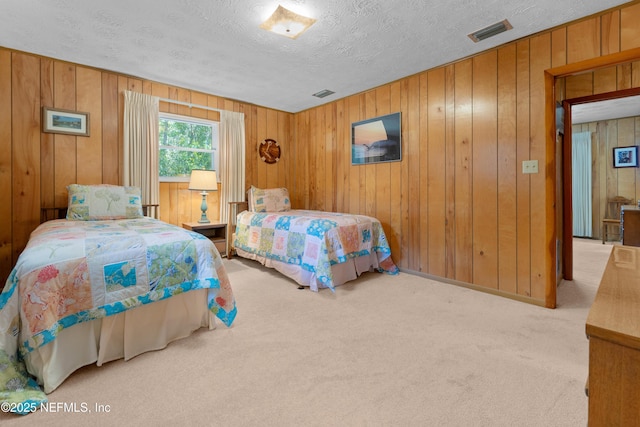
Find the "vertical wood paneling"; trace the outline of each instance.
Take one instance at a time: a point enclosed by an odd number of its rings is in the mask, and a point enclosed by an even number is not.
[[[309,192],[307,191],[309,187],[309,139],[309,111],[296,115],[295,122],[296,122],[295,139],[298,143],[293,145],[292,156],[293,154],[293,180],[291,188],[294,189],[292,196],[295,203],[292,202],[292,206],[301,209],[305,209],[309,207]]]
[[[517,293],[517,266],[515,254],[517,254],[517,189],[516,185],[517,177],[517,117],[516,47],[515,43],[498,50],[498,108],[497,112],[498,122],[497,136],[498,162],[497,166],[498,180],[497,184],[498,194],[498,210],[497,214],[498,228],[498,289],[513,294]]]
[[[349,193],[351,194],[347,211],[351,213],[360,213],[360,208],[359,187],[361,166],[351,166],[349,170]],[[353,96],[348,99],[348,113],[349,121],[351,124],[360,120],[359,109],[359,96]],[[352,156],[351,147],[349,149],[349,159]],[[350,142],[352,137],[350,133]]]
[[[640,87],[640,62],[633,62],[631,65],[632,70],[631,83],[631,87],[634,88]]]
[[[517,249],[516,253],[517,273],[517,295],[530,296],[531,286],[531,261],[530,257],[531,251],[531,224],[530,213],[531,209],[530,196],[530,175],[525,175],[521,173],[522,162],[530,159],[529,133],[530,129],[530,72],[529,68],[530,58],[530,51],[529,40],[516,43],[516,79],[517,83],[516,106],[517,123],[516,128],[517,135],[516,142],[516,168],[518,172],[516,176],[516,227]]]
[[[607,141],[606,154],[606,161],[613,166],[613,148],[618,146],[618,126],[617,121],[608,123],[606,141]],[[618,180],[618,176],[617,169],[613,168],[606,168],[605,190],[605,194],[619,195]],[[606,207],[606,201],[603,201],[605,209]]]
[[[329,103],[325,109],[325,125],[324,129],[325,155],[325,178],[322,184],[324,193],[324,197],[323,210],[335,212],[336,208],[336,193],[334,190],[335,186],[336,162],[336,149],[335,145],[336,129],[336,103]]]
[[[549,192],[546,185],[555,176],[555,163],[551,154],[547,155],[547,139],[545,121],[545,70],[551,68],[551,44],[550,35],[546,33],[531,39],[530,86],[531,90],[530,99],[531,110],[530,115],[532,123],[540,124],[530,128],[530,153],[531,159],[538,160],[539,172],[531,175],[531,206],[536,208],[531,209],[531,236],[537,236],[531,239],[531,296],[539,300],[544,300],[546,295],[547,272],[551,268],[555,269],[555,263],[548,265],[551,253],[555,253],[555,237],[553,242],[547,240],[548,225],[546,220],[555,200],[548,196],[552,195],[553,186]]]
[[[278,111],[277,114],[277,122],[278,128],[277,133],[278,137],[277,141],[280,143],[282,154],[280,160],[276,164],[278,171],[278,180],[277,187],[289,188],[290,181],[290,177],[288,172],[289,168],[289,164],[293,158],[291,155],[290,146],[290,141],[292,141],[291,128],[291,114]],[[287,156],[283,154],[287,152]]]
[[[618,194],[630,198],[635,198],[636,191],[635,186],[635,168],[618,168]],[[635,124],[635,118],[625,118],[617,121],[618,125],[618,146],[627,146],[636,145],[635,140],[635,132],[634,128]]]
[[[256,180],[252,184],[259,188],[267,188],[267,164],[261,161],[259,157],[258,150],[259,144],[263,141],[268,138],[267,119],[267,110],[262,107],[258,107],[257,110],[258,123],[256,131],[256,139],[248,142],[247,147],[246,155],[250,162],[251,158],[257,159],[257,165],[255,175]]]
[[[40,66],[38,59],[32,56],[20,53],[13,53],[12,58],[11,86],[12,118],[11,126],[12,132],[11,163],[12,171],[11,191],[13,204],[12,209],[13,226],[12,245],[13,253],[12,257],[14,261],[26,244],[29,234],[39,224],[40,210]]]
[[[603,15],[601,19],[601,30],[602,34],[601,49],[601,54],[606,55],[618,52],[620,51],[620,11],[617,10]]]
[[[128,79],[124,76],[117,76],[118,94],[118,125],[119,129],[124,129],[124,97],[123,93],[125,90],[129,90],[128,85]],[[120,153],[118,161],[120,174],[119,175],[119,185],[123,185],[124,157],[123,153]],[[118,147],[123,148],[124,146],[124,138],[123,131],[118,131]],[[168,99],[168,90],[166,96]]]
[[[248,189],[252,184],[257,182],[257,162],[250,160],[251,148],[257,139],[258,118],[257,120],[258,106],[251,106],[244,112],[249,114],[245,120],[246,127],[245,130],[245,156],[247,160],[245,163],[246,164],[245,177],[245,187]]]
[[[278,112],[274,110],[266,110],[267,115],[266,120],[267,127],[266,128],[266,133],[263,138],[260,139],[260,142],[266,139],[273,139],[277,141],[281,140],[278,134]],[[274,188],[278,187],[279,180],[278,177],[278,163],[270,164],[263,162],[265,168],[266,180],[264,186],[266,188]],[[258,157],[257,151],[254,156]]]
[[[574,76],[570,76],[566,78],[566,83],[565,87],[566,93],[566,98],[574,98],[588,95],[593,93],[593,73],[586,73],[580,75]]]
[[[406,133],[408,138],[407,149],[406,168],[408,172],[406,190],[408,195],[419,195],[420,191],[420,183],[419,179],[420,173],[420,126],[419,81],[418,76],[412,76],[407,79],[408,83],[407,103],[406,107],[408,128]],[[420,233],[408,233],[408,245],[406,248],[406,252],[410,268],[415,271],[419,271],[420,247]],[[420,230],[420,201],[419,197],[408,197],[408,215],[407,230]]]
[[[640,17],[640,3],[637,3],[621,9],[620,21],[621,25],[620,38],[620,47],[622,51],[638,47],[640,47],[640,25],[638,25],[638,20]]]
[[[470,59],[455,64],[455,227],[456,231],[455,242],[455,279],[464,282],[473,282],[473,261],[472,194],[472,181],[473,177],[472,166],[473,144],[472,137],[472,96],[472,77],[473,73],[472,60]]]
[[[580,21],[567,27],[567,62],[572,63],[594,58],[600,55],[600,19],[594,18]]]
[[[594,162],[594,172],[595,176],[594,181],[594,203],[592,203],[592,219],[594,222],[593,235],[597,238],[601,238],[601,220],[605,214],[605,202],[607,197],[606,188],[606,167],[603,167],[606,163],[608,151],[606,145],[601,143],[599,136],[606,132],[606,123],[598,123],[596,127],[596,136],[592,138],[597,149],[591,152],[597,156]]]
[[[617,73],[618,79],[617,86],[618,90],[627,89],[632,87],[632,76],[633,68],[631,64],[624,64],[617,67]]]
[[[411,260],[409,255],[410,237],[408,232],[409,228],[409,201],[410,197],[409,188],[409,163],[405,160],[400,173],[400,202],[399,206],[400,210],[400,227],[402,231],[399,237],[400,248],[403,255],[396,260],[400,268],[411,268]],[[403,157],[405,159],[409,156],[410,149],[408,116],[409,106],[408,87],[409,83],[407,78],[400,81],[399,92],[400,96],[401,126]]]
[[[566,65],[567,59],[567,31],[564,27],[556,30],[551,33],[552,41],[552,67],[557,67],[561,66]]]
[[[338,192],[334,191],[336,198],[336,211],[341,212],[347,212],[349,189],[349,176],[348,172],[350,165],[350,156],[342,155],[340,153],[350,153],[350,143],[348,121],[345,117],[345,100],[336,101],[336,187],[342,190]]]
[[[417,225],[417,230],[429,230],[429,206],[427,202],[429,197],[429,150],[428,127],[429,112],[428,103],[428,73],[423,73],[419,75],[419,137],[419,193],[418,202],[419,222]],[[416,270],[423,272],[429,272],[429,255],[430,249],[428,232],[420,232],[418,235],[418,247],[419,249]]]
[[[446,252],[446,278],[455,279],[456,253],[456,206],[455,193],[456,187],[455,183],[456,175],[456,146],[455,123],[455,65],[445,66],[445,109],[446,113],[445,126],[445,148],[446,156],[445,160],[446,164],[445,169],[445,207],[446,213],[445,224],[446,228],[445,232],[446,240],[445,250]]]
[[[83,67],[76,67],[76,83],[77,87],[76,106],[78,111],[89,113],[89,121],[90,133],[89,137],[77,137],[77,158],[82,160],[77,167],[77,182],[85,184],[98,184],[103,182],[102,167],[104,161],[102,157],[103,152],[102,141],[102,86],[101,88],[102,79],[101,72]]]
[[[593,94],[597,94],[609,92],[616,90],[616,83],[617,71],[615,67],[610,67],[605,69],[597,70],[593,73]]]
[[[377,189],[375,194],[376,216],[382,224],[384,229],[388,231],[391,215],[391,197],[390,193],[391,173],[391,163],[382,163],[375,166]],[[389,84],[376,89],[377,111],[377,115],[384,115],[392,113],[390,101],[391,93]]]
[[[114,185],[119,185],[121,175],[119,166],[121,153],[118,136],[119,132],[118,119],[118,80],[116,75],[109,73],[102,73],[102,94],[101,98],[102,102],[101,110],[102,114],[101,118],[102,138],[102,154],[103,162],[101,166],[102,170],[103,182]]]
[[[313,186],[315,199],[314,209],[321,210],[325,210],[325,196],[326,192],[325,185],[326,176],[328,173],[326,166],[326,142],[325,135],[327,108],[328,107],[324,106],[317,109],[315,132],[314,138],[315,143],[312,149],[314,151],[315,165],[315,178],[313,182]]]
[[[376,214],[376,196],[377,190],[376,165],[370,164],[366,164],[359,167],[363,169],[365,175],[364,188],[364,215],[375,216]],[[365,108],[366,112],[363,119],[369,119],[378,116],[376,105],[376,90],[366,92],[365,97]]]
[[[472,207],[473,283],[490,288],[498,288],[498,218],[497,191],[498,185],[497,174],[498,170],[497,159],[497,75],[497,51],[493,50],[487,53],[473,57],[472,104],[473,117],[472,124],[472,162],[474,166],[472,170]]]
[[[4,194],[8,193],[9,197],[2,197],[0,204],[0,224],[4,224],[0,228],[0,284],[4,284],[10,273],[12,265],[12,231],[13,227],[12,220],[13,197],[12,188],[12,156],[3,154],[0,158],[0,188],[5,189]],[[0,48],[0,153],[11,153],[12,139],[11,127],[12,119],[12,89],[11,85],[12,65],[12,54],[7,50]]]
[[[76,141],[77,137],[69,135],[55,134],[54,139],[55,172],[54,176],[55,184],[55,206],[66,206],[68,196],[66,188],[67,185],[78,182],[77,171],[77,148]],[[54,107],[70,110],[76,110],[76,81],[75,66],[69,64],[58,62],[54,62]]]
[[[392,252],[392,258],[397,261],[402,258],[401,237],[403,233],[402,228],[402,212],[401,208],[402,200],[402,172],[403,166],[401,162],[392,162],[390,165],[390,182],[389,186],[390,196],[390,229],[385,228]],[[395,82],[390,84],[390,110],[393,112],[401,112],[401,98],[402,94],[400,82]],[[403,151],[405,143],[401,141]]]
[[[55,183],[53,179],[55,168],[55,157],[54,134],[50,133],[42,133],[40,138],[41,144],[41,172],[40,176],[41,188],[41,203],[42,207],[55,207]],[[42,106],[52,106],[54,94],[53,91],[53,60],[44,58],[41,62],[41,79],[40,94]]]
[[[422,233],[427,235],[428,255],[428,272],[434,276],[446,277],[446,179],[447,175],[446,166],[446,125],[445,72],[444,67],[427,73],[428,85],[427,102],[428,106],[427,121],[427,137],[426,141],[427,155],[427,216],[428,231]]]
[[[367,174],[367,165],[361,165],[356,168],[359,174],[358,188],[357,193],[359,196],[359,214],[366,214],[367,210],[366,192]],[[358,109],[357,121],[366,119],[370,117],[367,111],[367,95],[362,93],[359,97]]]

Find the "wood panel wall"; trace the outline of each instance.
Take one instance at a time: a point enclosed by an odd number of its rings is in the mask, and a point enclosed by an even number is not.
[[[617,196],[625,197],[634,201],[640,200],[640,168],[613,168],[613,148],[635,145],[640,141],[640,117],[630,117],[614,120],[607,120],[573,125],[572,129],[573,133],[582,132],[590,132],[592,144],[592,236],[596,239],[602,239],[602,220],[606,213],[606,206],[607,200]],[[611,231],[612,239],[616,238],[616,231],[612,226]]]
[[[292,182],[294,204],[310,208],[372,215],[380,218],[390,241],[394,260],[403,270],[437,277],[545,305],[555,307],[555,293],[548,290],[556,284],[555,193],[557,147],[547,147],[545,108],[545,70],[618,52],[640,46],[640,7],[637,3],[593,16],[453,63],[417,74],[295,115],[295,153],[304,161],[291,173],[295,178]],[[350,166],[350,123],[397,111],[402,113],[402,161],[383,164]],[[569,78],[558,83],[558,100],[577,95],[576,87],[589,86],[589,94],[636,85],[638,62]],[[539,174],[522,174],[522,160],[538,160]]]
[[[93,68],[7,49],[0,47],[0,154],[0,206],[0,280],[4,283],[31,233],[40,222],[40,207],[58,207],[67,205],[66,185],[73,183],[91,184],[102,183],[121,185],[122,181],[122,165],[123,91],[130,90],[193,104],[245,113],[247,158],[246,169],[246,184],[262,187],[288,185],[291,157],[287,156],[292,137],[292,114]],[[199,219],[201,195],[187,190],[187,184],[166,183],[161,185],[161,219],[176,224]],[[90,138],[41,132],[41,106],[46,106],[86,112],[90,114]],[[268,138],[278,140],[285,158],[276,164],[267,165],[259,160],[257,150],[259,142]],[[217,120],[220,113],[161,101],[160,111]],[[209,193],[209,217],[212,221],[219,218],[219,193]]]

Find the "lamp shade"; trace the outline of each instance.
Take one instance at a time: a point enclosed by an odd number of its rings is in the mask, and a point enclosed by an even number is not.
[[[188,190],[207,191],[217,191],[217,180],[216,171],[212,170],[192,170],[191,172]]]

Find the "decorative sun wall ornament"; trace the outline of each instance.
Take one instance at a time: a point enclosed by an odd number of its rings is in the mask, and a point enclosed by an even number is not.
[[[266,139],[261,142],[258,149],[259,155],[262,161],[266,163],[271,164],[278,162],[280,160],[281,150],[279,145],[276,140],[270,139]]]

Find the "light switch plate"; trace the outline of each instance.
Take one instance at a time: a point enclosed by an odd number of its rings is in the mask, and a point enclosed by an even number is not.
[[[522,162],[522,172],[523,174],[527,174],[538,173],[538,160],[526,160]]]

